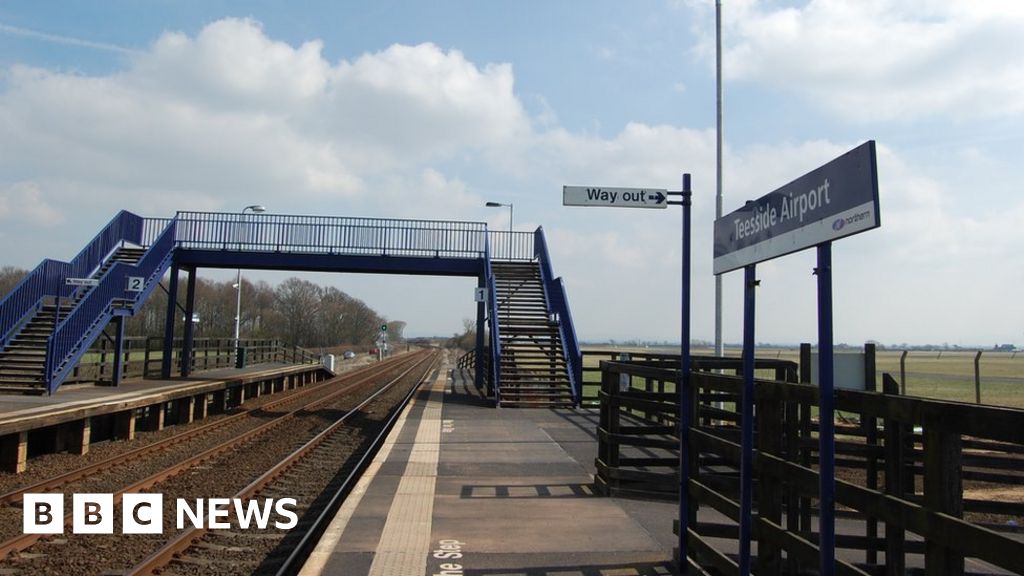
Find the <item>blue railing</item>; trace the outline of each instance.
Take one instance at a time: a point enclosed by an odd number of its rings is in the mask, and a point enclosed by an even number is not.
[[[499,328],[496,285],[491,264],[491,256],[489,239],[485,237],[485,244],[484,259],[486,280],[488,288],[488,315],[490,319],[490,348],[491,376],[496,405],[500,405],[501,393],[501,365],[500,360],[502,355]]]
[[[166,231],[169,224],[177,219],[171,218],[145,218],[143,220],[141,237],[139,243],[140,246],[147,247],[152,246]],[[177,239],[172,237],[172,242]]]
[[[574,401],[578,405],[580,398],[580,384],[582,380],[582,358],[562,278],[553,278],[552,268],[543,228],[538,227],[535,233],[535,256],[539,262],[545,298],[549,313],[555,313],[559,320],[559,328],[562,345]]]
[[[488,233],[490,243],[491,257],[496,260],[503,261],[531,261],[535,258],[534,233],[530,232],[496,231],[491,229]]]
[[[59,322],[49,339],[46,364],[47,388],[50,394],[54,393],[92,343],[99,335],[115,313],[115,309],[121,309],[126,314],[135,313],[155,287],[169,266],[173,252],[176,227],[173,220],[136,265],[116,263],[99,279],[99,284],[90,290],[69,315]],[[129,277],[144,277],[143,290],[139,292],[127,291]]]
[[[139,311],[152,292],[158,285],[164,274],[170,266],[176,241],[177,220],[167,220],[162,233],[148,245],[148,250],[135,265],[131,275],[145,278],[143,290],[132,293],[132,314]]]
[[[285,215],[179,212],[177,242],[180,247],[188,249],[221,249],[302,253],[469,258],[481,258],[485,252],[486,224],[481,222],[469,222]]]
[[[107,225],[70,263],[47,259],[26,276],[0,303],[0,347],[5,347],[28,318],[41,307],[46,298],[69,297],[75,288],[65,285],[65,279],[71,277],[88,277],[118,245],[124,242],[138,243],[141,239],[143,218],[122,210]]]

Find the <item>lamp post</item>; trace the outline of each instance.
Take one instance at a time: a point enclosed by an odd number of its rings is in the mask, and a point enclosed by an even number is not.
[[[236,310],[234,332],[234,346],[237,352],[239,347],[240,337],[240,317],[241,295],[241,272],[239,267],[236,276]],[[262,205],[250,205],[243,208],[241,212],[243,216],[248,211],[255,213],[263,213],[267,209]]]
[[[513,228],[513,203],[503,204],[505,203],[491,202],[490,201],[486,203],[487,207],[509,207],[509,241],[508,239],[509,251],[508,256],[511,260],[512,254],[512,248],[513,238],[512,234]]]

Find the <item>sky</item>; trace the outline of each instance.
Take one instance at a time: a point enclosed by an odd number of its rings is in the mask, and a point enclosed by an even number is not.
[[[714,336],[712,246],[716,180],[715,13],[713,0],[416,2],[396,1],[309,2],[120,0],[102,2],[1,0],[0,5],[0,264],[32,269],[42,258],[69,259],[121,208],[149,217],[169,217],[179,210],[235,212],[260,203],[271,213],[470,220],[507,230],[509,211],[483,207],[486,201],[514,203],[515,230],[545,229],[556,273],[563,277],[580,339],[679,341],[681,215],[679,211],[562,207],[563,184],[679,189],[682,172],[693,174],[693,338],[711,340]],[[726,214],[871,139],[877,142],[881,227],[834,243],[835,342],[1024,346],[1024,161],[1024,3],[995,0],[725,0],[723,4],[724,127],[723,194]],[[388,318],[406,320],[410,335],[453,334],[475,313],[472,280],[348,275],[306,276],[361,298]],[[757,341],[776,343],[814,342],[817,322],[813,250],[758,264]],[[742,271],[724,275],[724,340],[738,343],[742,332]],[[248,272],[247,277],[277,282],[289,274]]]

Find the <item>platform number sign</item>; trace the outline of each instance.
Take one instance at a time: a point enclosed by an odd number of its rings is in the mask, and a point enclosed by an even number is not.
[[[126,290],[133,292],[140,292],[144,290],[145,281],[145,277],[128,277]]]

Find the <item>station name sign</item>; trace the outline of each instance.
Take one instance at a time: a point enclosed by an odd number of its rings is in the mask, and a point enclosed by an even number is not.
[[[875,142],[869,141],[770,193],[715,221],[714,230],[714,274],[720,274],[878,227],[880,223]]]

